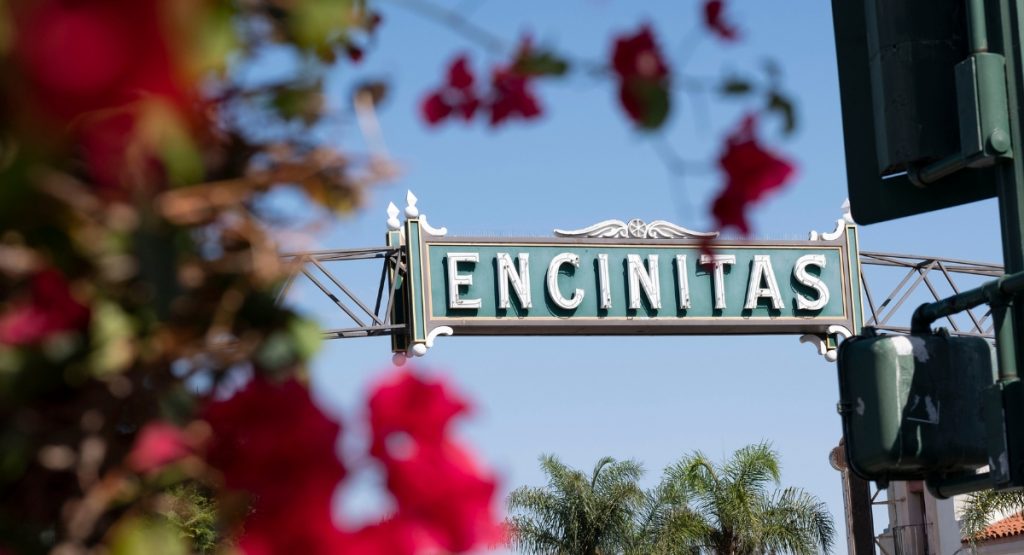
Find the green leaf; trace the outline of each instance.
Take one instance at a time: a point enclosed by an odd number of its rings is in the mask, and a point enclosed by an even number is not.
[[[305,0],[297,3],[290,9],[288,21],[290,31],[294,36],[297,44],[311,50],[316,51],[330,44],[333,40],[345,35],[349,26],[352,22],[354,14],[352,0]]]
[[[291,339],[288,334],[282,331],[275,331],[267,337],[255,355],[255,359],[261,366],[270,371],[276,371],[295,363],[296,356]]]
[[[322,343],[322,336],[320,326],[315,322],[305,318],[295,317],[290,320],[288,324],[288,330],[292,340],[294,349],[298,356],[303,360],[308,359],[314,355],[320,348]]]
[[[749,81],[736,77],[727,78],[720,86],[719,90],[722,94],[729,95],[741,95],[749,93],[753,90],[753,86]]]
[[[110,555],[131,555],[143,553],[151,555],[187,555],[189,551],[188,547],[184,539],[174,525],[165,519],[134,517],[130,517],[119,522],[113,530],[109,543]]]
[[[769,102],[767,107],[768,111],[777,113],[783,118],[785,134],[790,134],[796,130],[797,124],[794,104],[787,98],[776,92],[772,92],[769,98]]]
[[[549,51],[528,51],[517,59],[514,67],[515,71],[523,75],[536,76],[564,76],[568,71],[570,66],[566,60]]]
[[[283,119],[290,120],[298,119],[308,124],[312,124],[319,119],[323,111],[323,98],[321,82],[317,81],[313,84],[279,88],[275,93],[271,101],[272,106]]]
[[[637,123],[642,129],[652,131],[660,128],[667,120],[670,110],[670,92],[664,82],[656,82],[645,80],[635,80],[627,85],[627,94],[632,96],[634,102],[638,102],[640,117]]]
[[[90,341],[92,350],[89,356],[89,365],[94,376],[101,377],[122,372],[133,362],[135,354],[134,343],[135,330],[133,320],[118,304],[108,301],[102,300],[93,304],[92,320]]]

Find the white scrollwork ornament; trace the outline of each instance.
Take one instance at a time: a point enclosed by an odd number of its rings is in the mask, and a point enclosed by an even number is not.
[[[829,362],[836,362],[838,355],[838,350],[835,348],[829,348],[826,336],[813,334],[804,334],[799,339],[800,343],[809,343]],[[843,340],[850,338],[853,334],[849,329],[844,326],[836,325],[831,325],[826,328],[827,335],[834,335]]]
[[[393,362],[397,365],[404,364],[408,358],[421,357],[425,355],[429,349],[433,347],[436,338],[442,335],[447,336],[451,336],[454,332],[452,328],[448,326],[438,326],[430,331],[427,335],[424,342],[420,343],[415,343],[409,347],[405,354],[397,353],[393,358]],[[398,360],[401,360],[401,364],[399,364]]]
[[[575,230],[568,230],[554,229],[554,235],[561,237],[606,238],[668,239],[689,238],[713,238],[718,236],[719,232],[702,232],[694,231],[664,220],[657,220],[647,223],[640,219],[632,219],[627,222],[620,220],[605,220],[584,228]]]

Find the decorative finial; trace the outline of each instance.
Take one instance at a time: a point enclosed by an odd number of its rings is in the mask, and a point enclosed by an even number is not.
[[[846,198],[841,206],[842,214],[843,219],[850,223],[855,223],[852,217],[849,198]]]
[[[389,230],[398,230],[401,226],[401,222],[397,219],[400,212],[396,205],[392,202],[390,202],[387,208],[387,212],[388,218],[386,223]]]
[[[395,366],[398,367],[404,366],[407,360],[406,355],[402,353],[395,353],[392,358],[392,361]]]
[[[418,199],[411,190],[409,190],[406,197],[407,205],[405,208],[405,213],[406,217],[410,218],[414,218],[419,216],[419,211],[416,205]]]

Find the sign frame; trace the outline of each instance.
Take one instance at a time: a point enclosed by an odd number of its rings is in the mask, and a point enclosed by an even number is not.
[[[660,220],[649,224],[636,220],[625,222],[609,220],[582,230],[566,232],[557,230],[554,237],[504,238],[449,236],[446,228],[433,228],[415,206],[415,197],[411,195],[410,204],[406,209],[406,221],[401,225],[397,220],[397,207],[389,206],[388,246],[399,244],[405,248],[405,272],[392,271],[391,278],[401,280],[395,292],[403,298],[395,314],[406,326],[404,337],[392,339],[393,352],[418,356],[426,353],[440,335],[476,336],[487,335],[523,336],[559,335],[713,335],[802,334],[801,341],[814,343],[827,360],[834,360],[838,336],[848,337],[859,332],[864,323],[857,228],[848,218],[837,219],[835,231],[820,234],[812,231],[808,240],[767,241],[763,240],[714,240],[711,244],[715,250],[834,250],[839,261],[842,291],[831,293],[842,299],[842,316],[754,316],[746,317],[724,316],[582,316],[556,317],[511,315],[498,317],[468,315],[463,317],[438,316],[432,308],[432,289],[445,286],[429,271],[431,249],[457,247],[506,246],[510,249],[544,247],[627,249],[631,247],[669,252],[676,248],[697,252],[711,234],[696,232]]]

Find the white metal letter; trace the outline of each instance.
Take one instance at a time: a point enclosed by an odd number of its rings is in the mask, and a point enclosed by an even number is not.
[[[780,290],[774,273],[769,255],[755,255],[752,264],[748,285],[747,294],[744,306],[745,309],[754,309],[761,297],[770,297],[772,309],[781,309],[783,305]],[[767,287],[760,287],[763,281]]]
[[[531,308],[532,304],[530,287],[529,264],[529,253],[518,253],[518,272],[509,254],[498,252],[497,257],[498,276],[497,274],[499,296],[498,307],[502,309],[508,309],[510,305],[509,284],[510,282],[518,297],[522,308]]]
[[[479,262],[479,253],[448,253],[446,257],[447,261],[447,271],[449,306],[450,309],[476,309],[482,307],[482,302],[480,298],[470,299],[460,298],[459,293],[459,287],[464,285],[469,287],[473,282],[473,278],[472,274],[458,275],[458,262]]]
[[[691,305],[688,283],[688,278],[686,266],[687,264],[687,255],[677,255],[675,259],[677,274],[677,285],[680,310],[689,309]]]
[[[798,293],[796,297],[798,310],[820,310],[826,306],[830,298],[830,293],[826,283],[820,278],[809,273],[807,267],[813,265],[823,269],[826,264],[825,255],[805,255],[799,258],[794,267],[793,276],[797,282],[813,289],[817,292],[817,299],[811,300]]]
[[[715,296],[714,309],[726,309],[726,304],[724,286],[724,264],[733,265],[736,261],[735,255],[726,255],[716,254],[712,255],[702,254],[699,262],[703,265],[709,264],[713,265],[713,281]]]
[[[640,290],[641,286],[648,299],[650,307],[656,310],[661,308],[659,271],[658,262],[658,255],[654,254],[648,255],[648,261],[646,269],[639,255],[633,254],[627,254],[629,305],[630,309],[641,309]]]
[[[608,264],[608,254],[601,253],[597,255],[598,269],[599,297],[600,297],[599,308],[604,309],[610,309],[612,306],[612,302],[610,288]]]
[[[584,291],[578,287],[571,297],[567,299],[563,297],[558,287],[558,280],[559,270],[562,265],[568,263],[578,268],[580,265],[580,259],[578,255],[571,253],[560,253],[553,258],[549,265],[546,277],[547,292],[552,301],[561,308],[569,310],[576,308],[582,302],[584,295]]]

